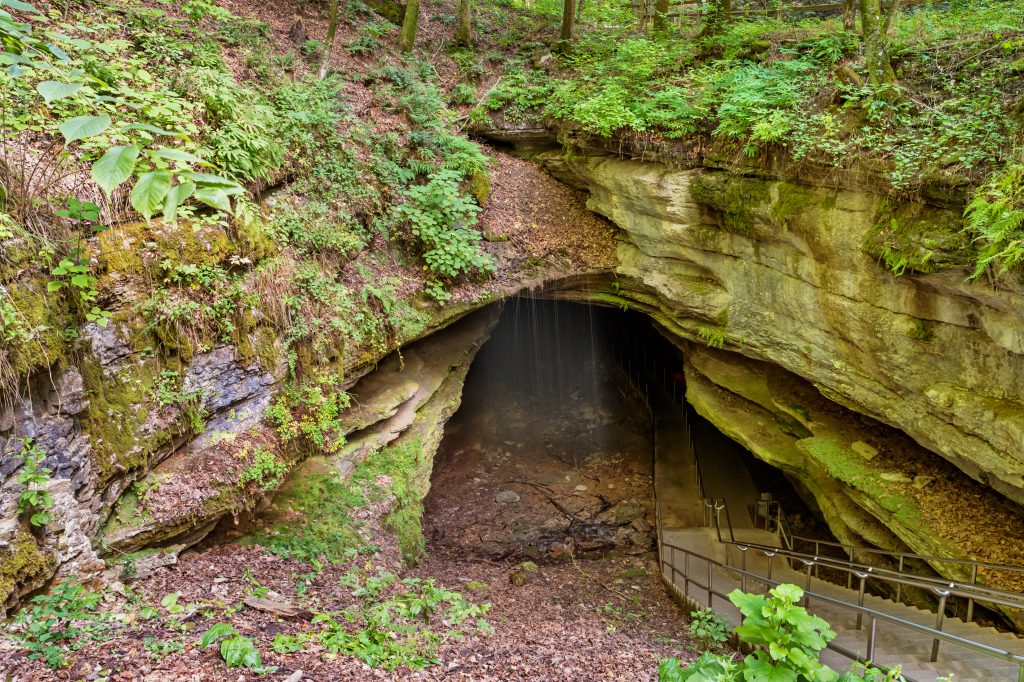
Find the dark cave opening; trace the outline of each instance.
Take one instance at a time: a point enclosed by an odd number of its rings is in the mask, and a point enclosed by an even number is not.
[[[650,407],[655,399],[672,399],[650,385],[654,378],[637,372],[635,368],[652,366],[652,358],[682,406],[684,390],[683,354],[640,312],[570,302],[520,297],[508,301],[491,336],[474,361],[466,380],[461,407],[447,424],[443,441],[435,458],[431,490],[425,502],[424,530],[432,550],[478,553],[491,558],[520,557],[555,560],[570,551],[582,554],[650,552],[655,546],[654,459],[655,428]],[[745,498],[759,499],[766,494],[783,503],[788,516],[801,521],[801,530],[831,537],[781,472],[762,462],[686,406],[698,451],[710,472],[722,467],[730,489],[743,482]],[[733,491],[710,489],[706,493],[723,496]]]

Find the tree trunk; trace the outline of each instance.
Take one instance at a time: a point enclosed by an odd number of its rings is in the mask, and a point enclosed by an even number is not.
[[[563,9],[563,15],[561,27],[560,38],[564,43],[568,43],[572,41],[575,27],[575,8],[576,0],[564,0]]]
[[[472,34],[472,0],[460,0],[459,9],[459,20],[456,32],[456,44],[465,47],[470,47],[473,41]]]
[[[704,26],[701,32],[702,35],[714,35],[721,33],[723,26],[731,20],[732,0],[711,0],[708,5],[708,10],[705,16]]]
[[[564,0],[563,9],[563,14],[561,27],[559,45],[559,50],[563,52],[568,51],[569,46],[573,39],[575,20],[576,0]]]
[[[663,31],[666,29],[667,15],[669,11],[669,0],[656,0],[655,5],[655,14],[654,27],[655,31]]]
[[[408,0],[407,6],[401,31],[399,41],[401,51],[407,53],[411,53],[415,44],[418,24],[418,18],[420,7],[420,0]]]
[[[896,79],[887,53],[885,36],[882,31],[882,25],[880,0],[860,0],[860,8],[869,85],[876,87],[887,84],[894,83]]]
[[[855,23],[855,18],[856,10],[854,0],[843,0],[843,22],[844,30],[851,31],[854,29]]]
[[[334,46],[337,29],[338,19],[338,0],[330,0],[329,11],[329,21],[327,34],[325,51],[318,73],[318,78],[323,79],[327,74]]]
[[[887,16],[882,29],[883,38],[888,38],[895,17],[900,10],[901,0],[893,0],[890,10]]]

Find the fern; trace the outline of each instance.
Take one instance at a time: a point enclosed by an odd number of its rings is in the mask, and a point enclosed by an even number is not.
[[[997,274],[1003,274],[1016,268],[1024,262],[1024,183],[1024,164],[1014,162],[989,178],[988,182],[976,194],[965,210],[964,230],[971,236],[973,241],[981,244],[971,279],[976,279],[992,266],[998,264]]]

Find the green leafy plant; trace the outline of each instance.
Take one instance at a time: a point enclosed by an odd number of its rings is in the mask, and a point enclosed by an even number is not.
[[[306,641],[310,638],[306,633],[300,633],[293,635],[282,633],[277,633],[271,643],[271,646],[276,653],[283,654],[295,653],[301,651]]]
[[[722,618],[709,609],[702,609],[690,613],[691,621],[689,625],[689,631],[694,640],[701,648],[712,650],[720,648],[728,639],[729,626]]]
[[[276,671],[276,666],[264,667],[260,654],[251,638],[241,636],[229,623],[217,623],[208,629],[203,635],[199,643],[201,651],[220,641],[219,651],[228,668],[247,668],[259,674]]]
[[[975,241],[981,244],[972,278],[977,279],[988,269],[998,265],[997,273],[1001,274],[1017,267],[1024,261],[1024,164],[1014,163],[1007,166],[990,178],[985,186],[979,189],[965,210],[965,229]]]
[[[25,487],[18,498],[18,515],[27,515],[30,525],[38,527],[44,526],[54,518],[50,510],[54,505],[53,497],[46,489],[53,470],[41,465],[46,454],[30,439],[24,439],[22,452],[17,456],[22,463],[15,480]]]
[[[261,447],[256,450],[251,461],[242,472],[238,483],[243,486],[249,483],[256,483],[259,489],[264,492],[275,489],[280,483],[288,469],[287,464],[277,458],[275,454],[266,448]]]
[[[171,370],[163,370],[157,380],[155,390],[157,400],[160,405],[168,407],[177,407],[184,416],[190,428],[193,433],[201,433],[205,426],[205,420],[208,414],[203,404],[204,391],[200,388],[187,390],[179,385],[181,376],[179,371]]]
[[[65,581],[56,587],[48,594],[36,596],[31,601],[31,605],[20,610],[14,620],[16,635],[22,646],[29,650],[29,658],[42,660],[48,668],[60,668],[67,664],[70,653],[104,637],[107,624],[102,614],[97,613],[97,605],[102,597],[101,593],[88,591],[81,585]]]
[[[396,217],[409,224],[411,233],[420,243],[422,256],[429,270],[439,276],[451,280],[467,272],[488,273],[495,271],[493,259],[479,248],[480,232],[472,227],[481,209],[470,196],[462,193],[460,186],[461,175],[458,171],[447,169],[434,173],[427,184],[410,187],[406,192],[406,201],[396,208]]]
[[[159,661],[170,655],[184,653],[185,643],[179,640],[163,640],[153,636],[146,636],[143,640],[143,649],[149,657]]]
[[[391,573],[372,575],[358,571],[350,571],[340,583],[362,602],[358,608],[350,608],[344,614],[347,621],[355,626],[355,630],[329,613],[318,614],[312,622],[323,625],[318,637],[321,644],[330,651],[357,657],[368,665],[393,670],[402,665],[414,668],[421,668],[437,663],[437,650],[444,638],[459,638],[474,630],[490,632],[489,626],[482,617],[489,609],[489,605],[469,604],[461,594],[444,589],[430,580],[411,578],[400,581]]]
[[[738,660],[733,656],[707,651],[687,666],[672,658],[661,660],[658,671],[659,682],[679,682],[713,680],[717,682],[749,682],[755,680],[786,680],[791,682],[876,682],[901,680],[899,669],[884,670],[863,666],[856,666],[841,676],[819,660],[821,652],[836,635],[824,620],[810,614],[797,604],[803,598],[803,589],[791,584],[781,584],[771,589],[767,595],[745,593],[736,589],[728,595],[730,600],[743,614],[743,623],[735,629],[742,642],[753,647],[753,652]]]
[[[110,312],[103,310],[94,304],[99,295],[96,285],[98,279],[91,274],[91,266],[88,260],[83,257],[79,249],[74,249],[69,256],[63,258],[50,273],[58,279],[48,282],[48,292],[56,292],[66,287],[75,292],[77,299],[85,313],[86,319],[105,327],[109,324]]]
[[[318,449],[328,452],[335,452],[343,446],[345,442],[340,416],[350,403],[349,395],[337,387],[338,379],[328,374],[297,386],[287,387],[267,411],[268,418],[277,428],[278,435],[285,441],[291,441],[301,437]]]
[[[724,330],[707,328],[709,327],[698,327],[698,337],[706,343],[709,347],[718,348],[723,348],[726,340],[726,335]]]

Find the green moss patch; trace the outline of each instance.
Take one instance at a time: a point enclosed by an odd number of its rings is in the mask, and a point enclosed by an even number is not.
[[[155,386],[162,368],[156,358],[143,360],[112,375],[105,374],[103,368],[88,354],[79,366],[89,401],[82,422],[84,430],[89,434],[100,481],[105,482],[128,471],[146,469],[150,453],[162,446],[168,445],[181,428],[176,424],[166,428],[143,429],[150,415],[158,407],[155,403]]]
[[[706,173],[696,176],[691,185],[691,193],[695,200],[707,208],[717,217],[722,229],[736,234],[753,237],[759,233],[758,224],[763,221],[761,214],[769,205],[771,198],[767,183],[761,180],[744,178],[724,173]]]
[[[831,477],[861,492],[888,512],[903,525],[915,528],[922,522],[921,510],[917,503],[902,493],[900,480],[887,481],[882,477],[887,473],[869,465],[865,460],[852,449],[826,437],[812,437],[797,441],[796,446],[819,462]]]
[[[429,461],[417,439],[372,452],[345,481],[331,460],[316,458],[307,461],[295,471],[276,498],[266,526],[242,538],[243,543],[261,545],[276,554],[305,561],[312,564],[337,563],[368,546],[363,524],[355,519],[351,511],[384,504],[388,509],[383,520],[384,526],[395,535],[402,557],[411,564],[420,558],[424,545],[421,522],[423,510],[422,499],[429,484]]]
[[[0,601],[6,601],[12,593],[16,585],[30,585],[35,582],[45,580],[56,569],[57,563],[56,555],[41,548],[34,537],[29,533],[19,530],[8,548],[0,552]]]
[[[924,273],[936,272],[941,269],[969,267],[974,262],[969,238],[962,232],[962,220],[955,211],[930,208],[915,202],[895,202],[885,201],[882,206],[875,224],[865,237],[864,250],[877,259],[896,275],[901,275],[908,271]]]

